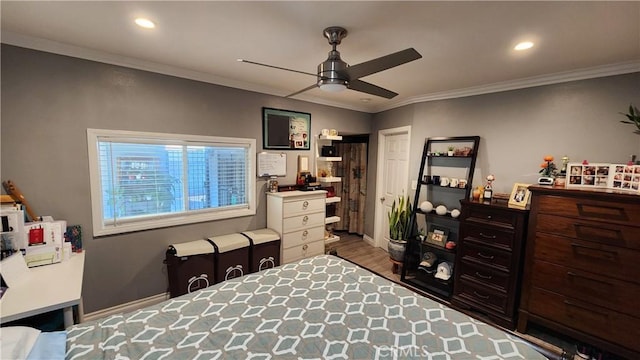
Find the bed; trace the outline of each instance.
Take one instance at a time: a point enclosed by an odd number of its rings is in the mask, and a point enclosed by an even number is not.
[[[275,359],[381,359],[410,358],[475,359],[546,359],[521,339],[418,294],[345,260],[329,255],[322,255],[228,281],[130,313],[115,315],[99,320],[74,325],[66,331],[66,359]]]

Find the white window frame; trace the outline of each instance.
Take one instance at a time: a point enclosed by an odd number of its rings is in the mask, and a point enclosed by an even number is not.
[[[129,131],[98,129],[88,128],[87,135],[92,211],[93,235],[98,236],[110,235],[187,224],[239,217],[252,216],[256,214],[256,179],[255,175],[256,153],[256,139],[175,134]],[[102,185],[101,181],[98,145],[99,140],[106,137],[126,140],[139,140],[141,144],[148,140],[156,141],[181,142],[185,144],[197,143],[206,144],[214,143],[218,145],[223,144],[248,147],[246,181],[248,185],[247,196],[248,207],[221,209],[216,209],[212,211],[195,210],[147,219],[134,220],[114,226],[105,225],[103,213]]]

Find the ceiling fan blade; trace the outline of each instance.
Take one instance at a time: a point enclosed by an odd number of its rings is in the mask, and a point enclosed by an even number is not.
[[[394,92],[380,87],[370,83],[359,80],[353,80],[348,83],[348,87],[349,89],[374,95],[390,99],[398,95],[398,94]]]
[[[413,61],[423,57],[414,48],[409,48],[404,50],[381,57],[348,67],[346,73],[352,81],[360,78],[369,75]]]
[[[297,95],[301,93],[312,89],[317,87],[317,84],[314,84],[301,90],[295,92],[284,97],[288,98]]]
[[[276,66],[267,64],[260,63],[248,60],[242,59],[237,59],[238,62],[242,62],[257,65],[273,68],[287,71],[294,72],[302,74],[309,75],[316,77],[318,75],[317,74],[305,72]]]

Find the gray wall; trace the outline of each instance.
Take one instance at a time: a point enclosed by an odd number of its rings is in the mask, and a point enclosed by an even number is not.
[[[475,180],[478,185],[489,172],[496,175],[497,192],[509,192],[514,182],[535,182],[542,157],[550,153],[558,159],[566,154],[573,160],[597,162],[626,162],[629,154],[640,154],[640,136],[633,133],[633,126],[619,123],[630,102],[640,106],[640,73],[631,74],[462,98],[415,104],[373,115],[245,91],[10,46],[2,44],[1,179],[16,181],[38,213],[82,225],[87,253],[83,291],[85,311],[89,312],[161,293],[167,289],[166,270],[162,262],[168,244],[260,227],[266,224],[265,196],[259,196],[257,216],[189,225],[92,239],[86,128],[94,128],[247,137],[257,138],[258,151],[262,148],[260,110],[264,106],[312,113],[312,133],[317,134],[323,128],[335,128],[345,134],[370,134],[365,234],[373,238],[378,130],[412,125],[410,180],[416,178],[424,139],[430,136],[478,135],[482,137]],[[280,183],[294,183],[297,154],[314,156],[313,151],[288,151],[288,176]],[[266,182],[258,180],[257,193],[264,193]]]
[[[81,224],[83,229],[83,242],[86,253],[83,293],[85,311],[90,312],[165,292],[167,288],[166,268],[163,264],[164,252],[169,244],[266,226],[266,195],[258,196],[257,216],[173,227],[98,238],[92,238],[90,191],[88,168],[86,128],[94,128],[256,138],[258,151],[262,150],[261,108],[265,106],[311,113],[312,134],[318,134],[322,128],[335,128],[343,133],[362,134],[370,133],[370,114],[341,109],[235,89],[6,45],[2,45],[1,124],[1,180],[13,180],[24,193],[37,214],[67,220],[69,224]],[[298,154],[308,155],[313,162],[315,143],[311,142],[311,151],[287,151],[287,177],[279,180],[281,184],[294,183]],[[265,192],[265,181],[259,180],[256,189],[259,195]]]
[[[566,154],[574,163],[582,161],[612,163],[627,163],[630,154],[636,154],[640,159],[640,135],[633,133],[635,126],[619,123],[625,118],[618,112],[626,112],[630,103],[640,107],[640,73],[628,74],[461,98],[415,104],[374,115],[369,159],[375,161],[377,154],[378,130],[408,125],[412,126],[411,155],[409,173],[410,180],[417,180],[423,144],[426,137],[480,135],[481,140],[474,180],[475,185],[482,184],[488,174],[495,174],[494,191],[508,193],[515,182],[536,183],[543,157],[548,154],[556,158],[556,165],[561,166],[561,158]],[[365,221],[365,233],[373,237],[374,214],[369,212]],[[370,180],[368,186],[370,209],[375,204],[375,180]],[[371,166],[368,179],[374,179],[375,167]]]

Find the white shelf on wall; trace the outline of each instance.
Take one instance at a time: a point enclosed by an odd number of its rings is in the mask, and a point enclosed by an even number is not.
[[[325,217],[325,224],[330,224],[341,221],[340,220],[340,217],[336,216]]]
[[[341,178],[339,177],[318,177],[316,180],[319,182],[324,183],[341,182]]]
[[[321,156],[316,159],[319,161],[335,162],[339,162],[342,161],[342,157],[325,157]]]
[[[325,238],[325,245],[328,244],[336,242],[340,240],[340,237],[336,235],[332,235],[327,238]]]
[[[321,140],[325,140],[338,141],[342,140],[342,136],[336,135],[330,136],[332,135],[319,135],[319,139]]]
[[[341,198],[337,196],[332,196],[334,197],[327,197],[326,200],[326,204],[335,203],[337,203],[341,201]]]
[[[318,135],[316,142],[315,170],[316,180],[324,186],[331,186],[332,183],[341,183],[341,177],[333,176],[336,169],[337,163],[342,161],[342,156],[322,156],[322,150],[323,146],[332,146],[334,141],[338,141],[342,140],[342,136]],[[332,233],[332,226],[330,225],[340,221],[340,216],[327,216],[325,219],[325,225],[327,225],[325,231],[329,234],[325,239],[325,245],[328,244],[339,241],[340,237]],[[341,202],[340,196],[335,196],[326,198],[325,206],[335,205]],[[327,175],[329,176],[320,176],[320,174]],[[336,154],[326,153],[329,155],[334,155]]]

